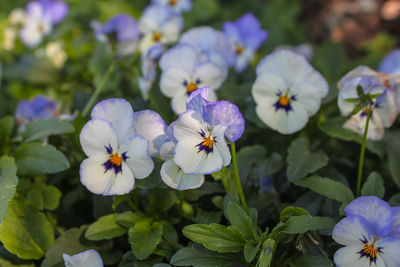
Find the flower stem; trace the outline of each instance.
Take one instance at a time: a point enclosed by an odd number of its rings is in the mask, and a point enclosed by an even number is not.
[[[368,108],[366,109],[367,113],[367,118],[364,132],[361,149],[359,163],[358,171],[357,188],[357,197],[360,196],[361,187],[362,177],[363,167],[365,151],[366,146],[367,136],[370,118],[371,116],[371,112],[370,108]]]
[[[249,212],[246,200],[244,194],[243,189],[241,183],[238,167],[236,153],[235,143],[233,141],[231,144],[231,149],[232,161],[234,170],[234,174],[236,183],[237,190],[239,191],[239,195],[241,200],[241,202],[247,214],[249,214]]]
[[[99,84],[96,88],[94,92],[87,103],[86,104],[82,112],[82,116],[84,117],[88,114],[95,102],[97,98],[100,94],[101,92],[104,88],[110,76],[114,69],[114,63],[111,63],[106,73],[103,77]]]

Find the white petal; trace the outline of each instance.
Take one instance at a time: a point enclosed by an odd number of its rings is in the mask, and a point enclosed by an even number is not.
[[[122,172],[115,176],[115,179],[112,185],[108,188],[106,190],[103,194],[104,195],[121,195],[129,193],[133,188],[135,183],[135,180],[133,175],[130,169],[126,163],[122,162]]]
[[[183,22],[182,16],[177,14],[175,15],[170,17],[167,22],[162,25],[161,30],[162,35],[165,39],[165,43],[168,44],[175,42],[178,40],[180,31],[182,30]]]
[[[103,165],[108,159],[106,155],[102,157],[100,156],[85,159],[80,166],[80,176],[82,184],[91,192],[97,194],[105,194],[111,187],[114,182],[115,178],[115,174],[113,170],[106,171]],[[128,193],[129,191],[125,192]]]
[[[189,45],[180,44],[182,45],[177,45],[172,48],[163,54],[160,60],[159,64],[161,69],[165,71],[170,68],[176,68],[186,71],[184,72],[192,73],[194,69],[196,62],[198,53],[196,49]]]
[[[202,140],[201,135],[200,137],[199,133],[203,128],[207,128],[207,125],[204,124],[202,119],[200,115],[192,110],[190,110],[180,115],[176,122],[174,123],[173,128],[174,135],[177,140],[181,140],[185,138],[195,139],[200,140]]]
[[[175,143],[171,141],[165,143],[161,146],[160,153],[160,157],[164,160],[169,160],[173,158],[174,157]]]
[[[277,94],[280,92],[284,93],[288,88],[288,84],[279,76],[275,74],[271,73],[261,73],[257,78],[252,88],[252,94],[254,99],[257,104],[265,97],[277,97]]]
[[[174,161],[185,173],[190,174],[210,174],[216,172],[222,168],[222,159],[220,155],[218,150],[214,150],[213,152],[208,154],[204,151],[200,151],[196,146],[203,141],[201,138],[199,142],[199,140],[186,138],[176,144],[175,151]]]
[[[186,103],[188,98],[188,94],[185,92],[180,92],[180,93],[173,96],[171,100],[171,105],[172,109],[175,113],[175,114],[179,115],[186,111]]]
[[[367,139],[377,141],[382,139],[384,135],[384,126],[381,120],[380,116],[374,116],[374,118],[370,120],[368,129],[367,138]],[[348,120],[347,120],[343,126],[344,128],[349,129],[357,133],[362,136],[364,133],[366,122],[366,116],[361,116],[361,110],[360,112],[354,115]]]
[[[222,162],[223,166],[227,166],[229,165],[231,160],[231,156],[229,148],[225,140],[224,134],[225,134],[226,127],[224,126],[217,126],[213,131],[213,136],[216,136],[216,142],[214,146],[216,151],[218,151],[221,158],[222,158]]]
[[[342,245],[357,245],[362,244],[362,241],[366,239],[369,243],[373,239],[373,235],[372,230],[369,224],[363,217],[357,215],[353,215],[345,218],[340,221],[335,227],[332,233],[332,238],[338,243]]]
[[[177,94],[181,94],[184,92],[186,93],[187,89],[184,84],[185,81],[189,82],[191,81],[189,73],[183,70],[176,68],[170,68],[162,73],[160,80],[160,89],[163,94],[168,97],[172,97],[176,95]]]
[[[126,162],[133,174],[135,178],[140,179],[146,178],[152,171],[154,167],[154,163],[148,153],[149,147],[149,142],[144,138],[138,135],[135,135],[128,138],[126,142],[122,144],[119,150],[121,154],[125,152],[127,157]]]
[[[319,94],[318,89],[313,86],[313,84],[307,83],[304,83],[296,85],[290,89],[290,93],[295,95],[296,97],[296,101],[302,104],[309,116],[313,115],[319,110],[321,102],[321,98]]]
[[[145,110],[136,112],[134,122],[137,134],[140,135],[148,140],[150,144],[149,152],[150,156],[155,156],[159,154],[159,150],[162,142],[163,144],[166,140],[165,131],[166,124],[159,114],[151,110]]]
[[[382,252],[384,253],[380,253],[378,257],[379,258],[381,257],[386,265],[384,266],[386,267],[397,266],[395,267],[400,266],[400,259],[399,255],[400,247],[400,240],[395,238],[388,238],[377,241],[376,246],[378,247],[382,247]]]
[[[364,257],[360,258],[360,254],[358,252],[362,251],[363,245],[361,244],[359,245],[352,246],[348,246],[338,249],[340,250],[337,250],[334,256],[334,261],[337,267],[370,267],[370,263],[369,258]],[[385,267],[383,266],[378,266],[380,267]]]
[[[207,86],[211,88],[209,89],[216,89],[220,87],[225,78],[220,68],[215,65],[216,64],[208,63],[204,63],[196,68],[193,75],[194,79],[195,80],[199,79],[201,82],[199,87],[203,87]]]
[[[119,143],[123,143],[124,139],[133,134],[134,134],[134,129],[133,125],[134,113],[130,103],[123,99],[114,98],[101,101],[94,107],[91,113],[91,117],[94,119],[103,119],[109,121],[113,126],[117,133]]]
[[[92,250],[87,250],[81,253],[72,256],[66,255],[68,254],[63,254],[63,258],[65,262],[65,266],[68,267],[103,267],[103,262],[100,256],[95,250],[91,249]]]
[[[173,160],[167,160],[162,166],[160,173],[161,177],[165,184],[175,189],[182,190],[192,189],[200,187],[204,182],[204,175],[198,174],[186,174],[175,164]]]
[[[110,123],[107,121],[99,119],[94,119],[87,122],[83,128],[80,134],[80,142],[83,150],[89,157],[101,155],[106,155],[107,151],[106,148],[109,147],[116,149],[117,147],[117,137],[116,132]]]

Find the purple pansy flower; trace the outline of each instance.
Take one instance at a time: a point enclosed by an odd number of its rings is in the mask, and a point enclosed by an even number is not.
[[[119,14],[114,16],[110,19],[104,24],[100,26],[96,29],[96,36],[100,41],[104,41],[108,37],[112,42],[116,42],[117,46],[117,53],[120,55],[128,55],[133,53],[137,49],[139,41],[140,36],[140,32],[138,24],[134,18],[126,14]]]
[[[223,30],[229,41],[231,45],[233,50],[236,54],[237,58],[236,62],[235,67],[238,72],[242,71],[247,65],[250,60],[252,60],[254,53],[259,47],[268,37],[268,32],[261,29],[260,24],[256,17],[253,14],[249,13],[240,18],[235,22],[225,22],[223,26]]]
[[[22,100],[18,102],[15,115],[18,120],[23,124],[30,122],[37,119],[41,119],[53,117],[57,114],[57,107],[56,102],[52,100],[42,96],[37,96],[30,101],[26,100]]]
[[[381,62],[379,66],[378,71],[383,73],[390,74],[400,74],[400,49],[396,49],[387,54],[383,60]]]
[[[354,200],[345,208],[346,218],[342,219],[335,227],[332,234],[333,239],[340,244],[345,246],[336,251],[334,258],[336,266],[341,267],[367,266],[384,267],[400,267],[400,259],[397,254],[400,250],[400,240],[398,234],[398,228],[400,215],[397,208],[392,208],[384,201],[374,196],[363,196]]]

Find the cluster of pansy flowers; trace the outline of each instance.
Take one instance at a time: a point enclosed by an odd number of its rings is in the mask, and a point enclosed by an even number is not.
[[[9,24],[3,33],[5,33],[4,48],[9,50],[13,48],[16,37],[18,36],[25,45],[31,48],[38,46],[43,40],[47,36],[51,33],[55,25],[59,23],[64,19],[68,12],[68,6],[65,2],[56,0],[38,0],[29,2],[24,10],[19,8],[12,11],[9,16]]]
[[[141,111],[134,113],[130,104],[122,99],[108,99],[97,104],[92,110],[91,119],[83,128],[80,135],[80,140],[83,150],[88,157],[81,163],[80,174],[82,183],[93,193],[105,195],[120,195],[129,193],[134,188],[135,180],[145,178],[153,171],[154,165],[152,158],[159,155],[165,160],[160,173],[162,180],[170,187],[181,190],[196,188],[202,185],[204,181],[204,175],[219,171],[222,167],[229,165],[231,158],[230,152],[226,141],[233,142],[240,138],[244,130],[244,119],[237,106],[227,101],[212,102],[207,100],[208,88],[202,88],[193,93],[187,101],[187,111],[181,114],[177,120],[168,126],[157,112],[149,110]]]

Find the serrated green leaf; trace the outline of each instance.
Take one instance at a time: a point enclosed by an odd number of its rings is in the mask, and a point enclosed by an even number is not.
[[[10,204],[5,217],[0,227],[0,241],[3,243],[7,250],[16,255],[22,259],[39,259],[43,257],[46,251],[54,241],[54,233],[53,228],[44,214],[40,212],[31,206],[26,205],[23,200],[23,199],[15,198],[10,202]]]
[[[47,137],[51,135],[56,135],[73,132],[74,128],[71,123],[61,120],[57,118],[49,118],[45,119],[42,119],[34,121],[28,124],[22,134],[25,144],[32,141],[41,139]]]
[[[120,226],[116,221],[117,217],[120,214],[110,214],[101,217],[95,222],[90,225],[87,230],[85,234],[85,237],[90,240],[97,241],[97,240],[110,239],[120,236],[126,233],[127,229]]]
[[[139,222],[129,229],[128,235],[129,237],[129,242],[131,246],[132,251],[137,258],[141,260],[148,258],[154,251],[157,247],[157,245],[162,241],[163,225],[158,222],[152,223],[144,221],[146,222]]]
[[[216,253],[214,252],[208,251],[204,249],[191,248],[187,247],[188,248],[183,248],[178,251],[172,256],[171,263],[176,266],[183,266],[206,267],[222,267],[229,266],[236,262],[235,258],[230,255]]]
[[[372,172],[368,177],[362,188],[361,193],[364,196],[376,196],[382,199],[383,199],[385,193],[384,182],[382,178],[379,173],[375,172]]]
[[[298,138],[292,142],[288,150],[288,154],[287,159],[288,166],[286,174],[290,182],[295,182],[306,176],[308,174],[314,172],[328,164],[328,158],[325,153],[321,151],[313,152],[309,151],[309,141],[305,138]]]
[[[7,211],[9,205],[9,201],[14,197],[16,191],[16,187],[18,183],[18,177],[16,176],[17,168],[14,159],[11,157],[5,156],[0,157],[0,223],[2,222]]]
[[[338,182],[328,178],[324,178],[317,176],[311,176],[296,182],[296,186],[297,185],[307,188],[317,193],[329,198],[337,201],[346,205],[351,202],[355,198],[352,192],[347,186],[340,182]]]
[[[69,167],[69,163],[67,159],[63,153],[57,150],[54,146],[50,145],[46,145],[39,143],[34,142],[32,143],[22,144],[16,149],[15,154],[15,158],[18,170],[17,173],[20,175],[25,175],[36,176],[43,175],[49,173],[56,173],[64,170]]]
[[[56,187],[51,185],[47,185],[43,190],[42,192],[44,203],[44,208],[48,210],[55,210],[59,205],[60,199],[62,195],[61,191]]]
[[[258,251],[261,244],[262,243],[254,241],[250,240],[252,241],[247,241],[244,247],[244,251],[243,251],[245,259],[248,263],[252,262],[257,254]]]
[[[244,238],[239,231],[233,229],[219,224],[212,224],[208,225],[198,224],[193,224],[183,228],[182,233],[188,238],[197,243],[201,244],[208,249],[222,253],[227,252],[237,252],[242,250],[244,246],[245,242]]]
[[[135,223],[146,220],[150,220],[150,218],[148,218],[144,215],[140,213],[135,213],[131,211],[127,211],[118,215],[116,219],[116,222],[121,225],[128,228],[132,227]]]
[[[243,233],[245,237],[250,238],[255,238],[255,231],[254,231],[251,219],[243,209],[237,203],[233,202],[229,202],[229,203],[226,208],[225,214],[227,218],[232,225],[236,227]]]
[[[315,217],[307,215],[303,215],[299,216],[294,216],[289,218],[285,223],[285,227],[283,231],[284,233],[291,234],[295,234],[304,233],[311,230],[332,230],[335,225],[336,225],[336,221],[329,217]]]

